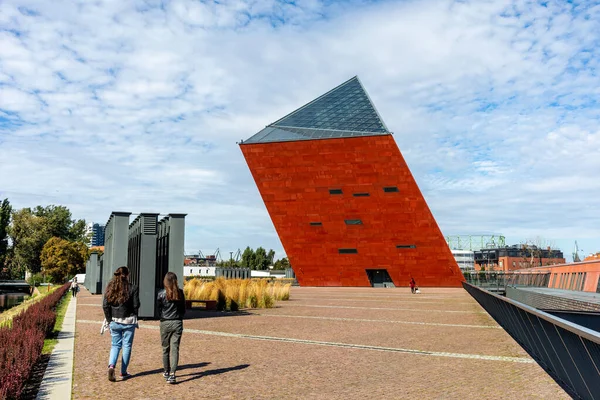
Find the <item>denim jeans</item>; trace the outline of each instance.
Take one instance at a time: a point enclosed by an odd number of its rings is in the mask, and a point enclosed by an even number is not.
[[[123,349],[121,368],[121,374],[127,373],[127,369],[130,359],[131,351],[135,330],[135,325],[121,324],[114,322],[110,322],[110,329],[112,340],[112,344],[109,359],[109,366],[111,365],[115,366],[117,362],[121,348]]]

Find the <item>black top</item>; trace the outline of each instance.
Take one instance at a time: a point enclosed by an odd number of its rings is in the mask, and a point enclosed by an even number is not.
[[[135,285],[130,285],[130,293],[128,299],[122,304],[108,304],[106,297],[104,295],[103,302],[103,309],[106,320],[110,323],[113,318],[126,318],[138,314],[138,310],[140,306],[139,293],[139,288]]]
[[[170,320],[182,320],[185,313],[185,300],[183,291],[179,289],[181,300],[171,301],[167,300],[166,295],[166,290],[162,288],[159,292],[157,296],[157,304],[158,314],[161,321]]]

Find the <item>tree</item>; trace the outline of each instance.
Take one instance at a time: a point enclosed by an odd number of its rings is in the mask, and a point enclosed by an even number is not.
[[[3,275],[4,270],[5,266],[5,262],[7,258],[9,249],[8,231],[11,217],[12,209],[8,199],[4,199],[0,205],[0,275]]]
[[[274,264],[274,269],[277,270],[284,270],[291,267],[289,261],[287,257],[284,257],[284,258],[277,260]]]
[[[253,268],[255,261],[255,254],[253,250],[248,245],[244,251],[241,256],[241,266],[244,268]]]
[[[33,210],[33,214],[39,217],[47,218],[48,223],[48,227],[51,237],[56,237],[72,241],[80,241],[88,244],[89,239],[86,233],[86,225],[85,220],[75,220],[71,219],[71,212],[66,206],[60,206],[50,205],[45,207],[38,206]]]
[[[550,250],[553,245],[553,243],[539,236],[528,239],[521,245],[521,252],[524,262],[525,268],[529,268],[537,266],[542,266],[543,253],[545,248]],[[551,253],[550,251],[547,253]]]
[[[41,269],[41,262],[40,258],[44,245],[50,238],[55,237],[70,241],[75,241],[85,244],[89,243],[85,231],[85,220],[71,220],[71,213],[67,207],[50,205],[45,207],[38,206],[33,209],[25,208],[12,212],[12,221],[9,229],[9,233],[12,244],[10,263],[11,274],[13,278],[23,278],[26,270],[37,274]]]
[[[270,249],[268,253],[267,254],[267,258],[269,262],[269,266],[274,264],[275,251],[271,249]]]
[[[78,273],[84,272],[86,262],[89,256],[89,250],[84,242],[73,242],[53,236],[43,247],[41,255],[42,272],[56,283],[64,282],[67,277],[71,277]]]
[[[47,218],[34,215],[30,208],[24,208],[12,213],[12,222],[10,226],[9,233],[13,245],[11,261],[12,276],[15,278],[23,278],[26,270],[34,273],[40,272],[41,268],[40,256],[44,245],[51,236]]]
[[[267,253],[265,249],[261,247],[258,247],[255,252],[254,267],[254,269],[259,270],[264,270],[268,269],[269,263],[268,257]]]

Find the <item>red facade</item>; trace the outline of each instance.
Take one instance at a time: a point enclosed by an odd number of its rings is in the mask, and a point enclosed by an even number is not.
[[[392,136],[388,135],[246,144],[240,146],[261,195],[300,284],[304,286],[372,286],[366,270],[386,270],[396,286],[407,286],[412,276],[419,286],[460,286],[463,276],[440,230]],[[339,249],[356,249],[356,253],[342,255]],[[345,220],[360,220],[361,224],[347,224]],[[342,194],[330,194],[331,189],[341,189]]]

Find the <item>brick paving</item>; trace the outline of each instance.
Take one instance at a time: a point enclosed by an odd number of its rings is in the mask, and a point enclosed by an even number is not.
[[[436,399],[521,399],[525,398],[556,399],[570,398],[483,310],[463,289],[425,289],[423,294],[413,296],[404,289],[343,288],[293,288],[290,302],[278,302],[277,308],[224,314],[195,312],[199,318],[185,320],[177,385],[167,385],[162,378],[161,351],[157,321],[142,321],[135,335],[130,371],[135,376],[127,381],[107,382],[106,367],[110,345],[110,335],[99,336],[102,318],[101,297],[82,290],[78,297],[75,349],[73,399],[125,398],[130,399],[375,399],[431,398]]]

